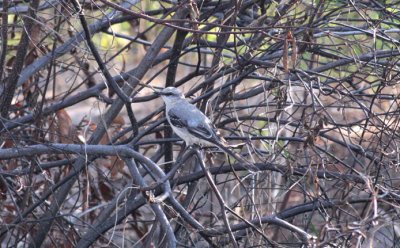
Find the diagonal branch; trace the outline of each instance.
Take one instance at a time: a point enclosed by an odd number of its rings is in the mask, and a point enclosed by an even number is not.
[[[29,47],[31,33],[35,21],[40,0],[34,0],[30,5],[28,16],[23,19],[24,25],[24,31],[23,31],[20,43],[19,42],[17,53],[14,61],[14,65],[9,78],[8,79],[1,95],[0,102],[0,115],[5,118],[8,116],[8,112],[17,87],[17,82],[20,78],[20,74],[24,65],[25,57]],[[3,51],[4,54],[7,51]],[[3,68],[0,69],[3,70]]]

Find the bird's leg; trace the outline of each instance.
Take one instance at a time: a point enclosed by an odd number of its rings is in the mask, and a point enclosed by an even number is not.
[[[193,146],[194,145],[187,145],[185,142],[185,144],[181,151],[180,156],[181,156],[187,152],[189,152],[195,149]],[[179,158],[179,155],[178,156]]]
[[[189,145],[187,149],[188,151],[192,151],[192,153],[194,153],[196,159],[201,160],[199,159],[203,159],[204,155],[204,151],[203,151],[202,147],[196,144],[191,144],[193,145]],[[198,163],[196,163],[196,170],[197,172],[199,168],[197,167]],[[198,154],[201,154],[201,157],[198,156]]]
[[[185,142],[181,149],[177,157],[176,162],[179,162],[181,159],[187,148],[186,144]]]

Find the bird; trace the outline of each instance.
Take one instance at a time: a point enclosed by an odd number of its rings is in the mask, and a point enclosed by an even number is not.
[[[190,146],[197,145],[201,147],[206,146],[217,147],[240,162],[244,167],[253,172],[258,170],[258,168],[243,158],[239,155],[232,151],[211,121],[207,116],[194,105],[189,102],[184,96],[179,89],[172,87],[168,87],[156,92],[163,100],[165,104],[165,111],[167,120],[175,134],[181,138],[185,142],[186,146]]]

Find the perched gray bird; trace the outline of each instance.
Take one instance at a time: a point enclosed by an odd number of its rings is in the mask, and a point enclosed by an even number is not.
[[[156,93],[162,96],[166,106],[166,117],[173,130],[180,138],[184,140],[187,146],[195,145],[204,146],[216,146],[242,163],[247,168],[252,171],[256,171],[259,169],[236,154],[227,146],[225,141],[219,134],[217,130],[208,117],[203,114],[200,110],[186,100],[183,94],[175,87],[168,87]]]

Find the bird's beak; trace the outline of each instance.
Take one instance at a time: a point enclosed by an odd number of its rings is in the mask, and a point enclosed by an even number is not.
[[[161,91],[154,91],[155,95],[159,96],[163,95]]]

